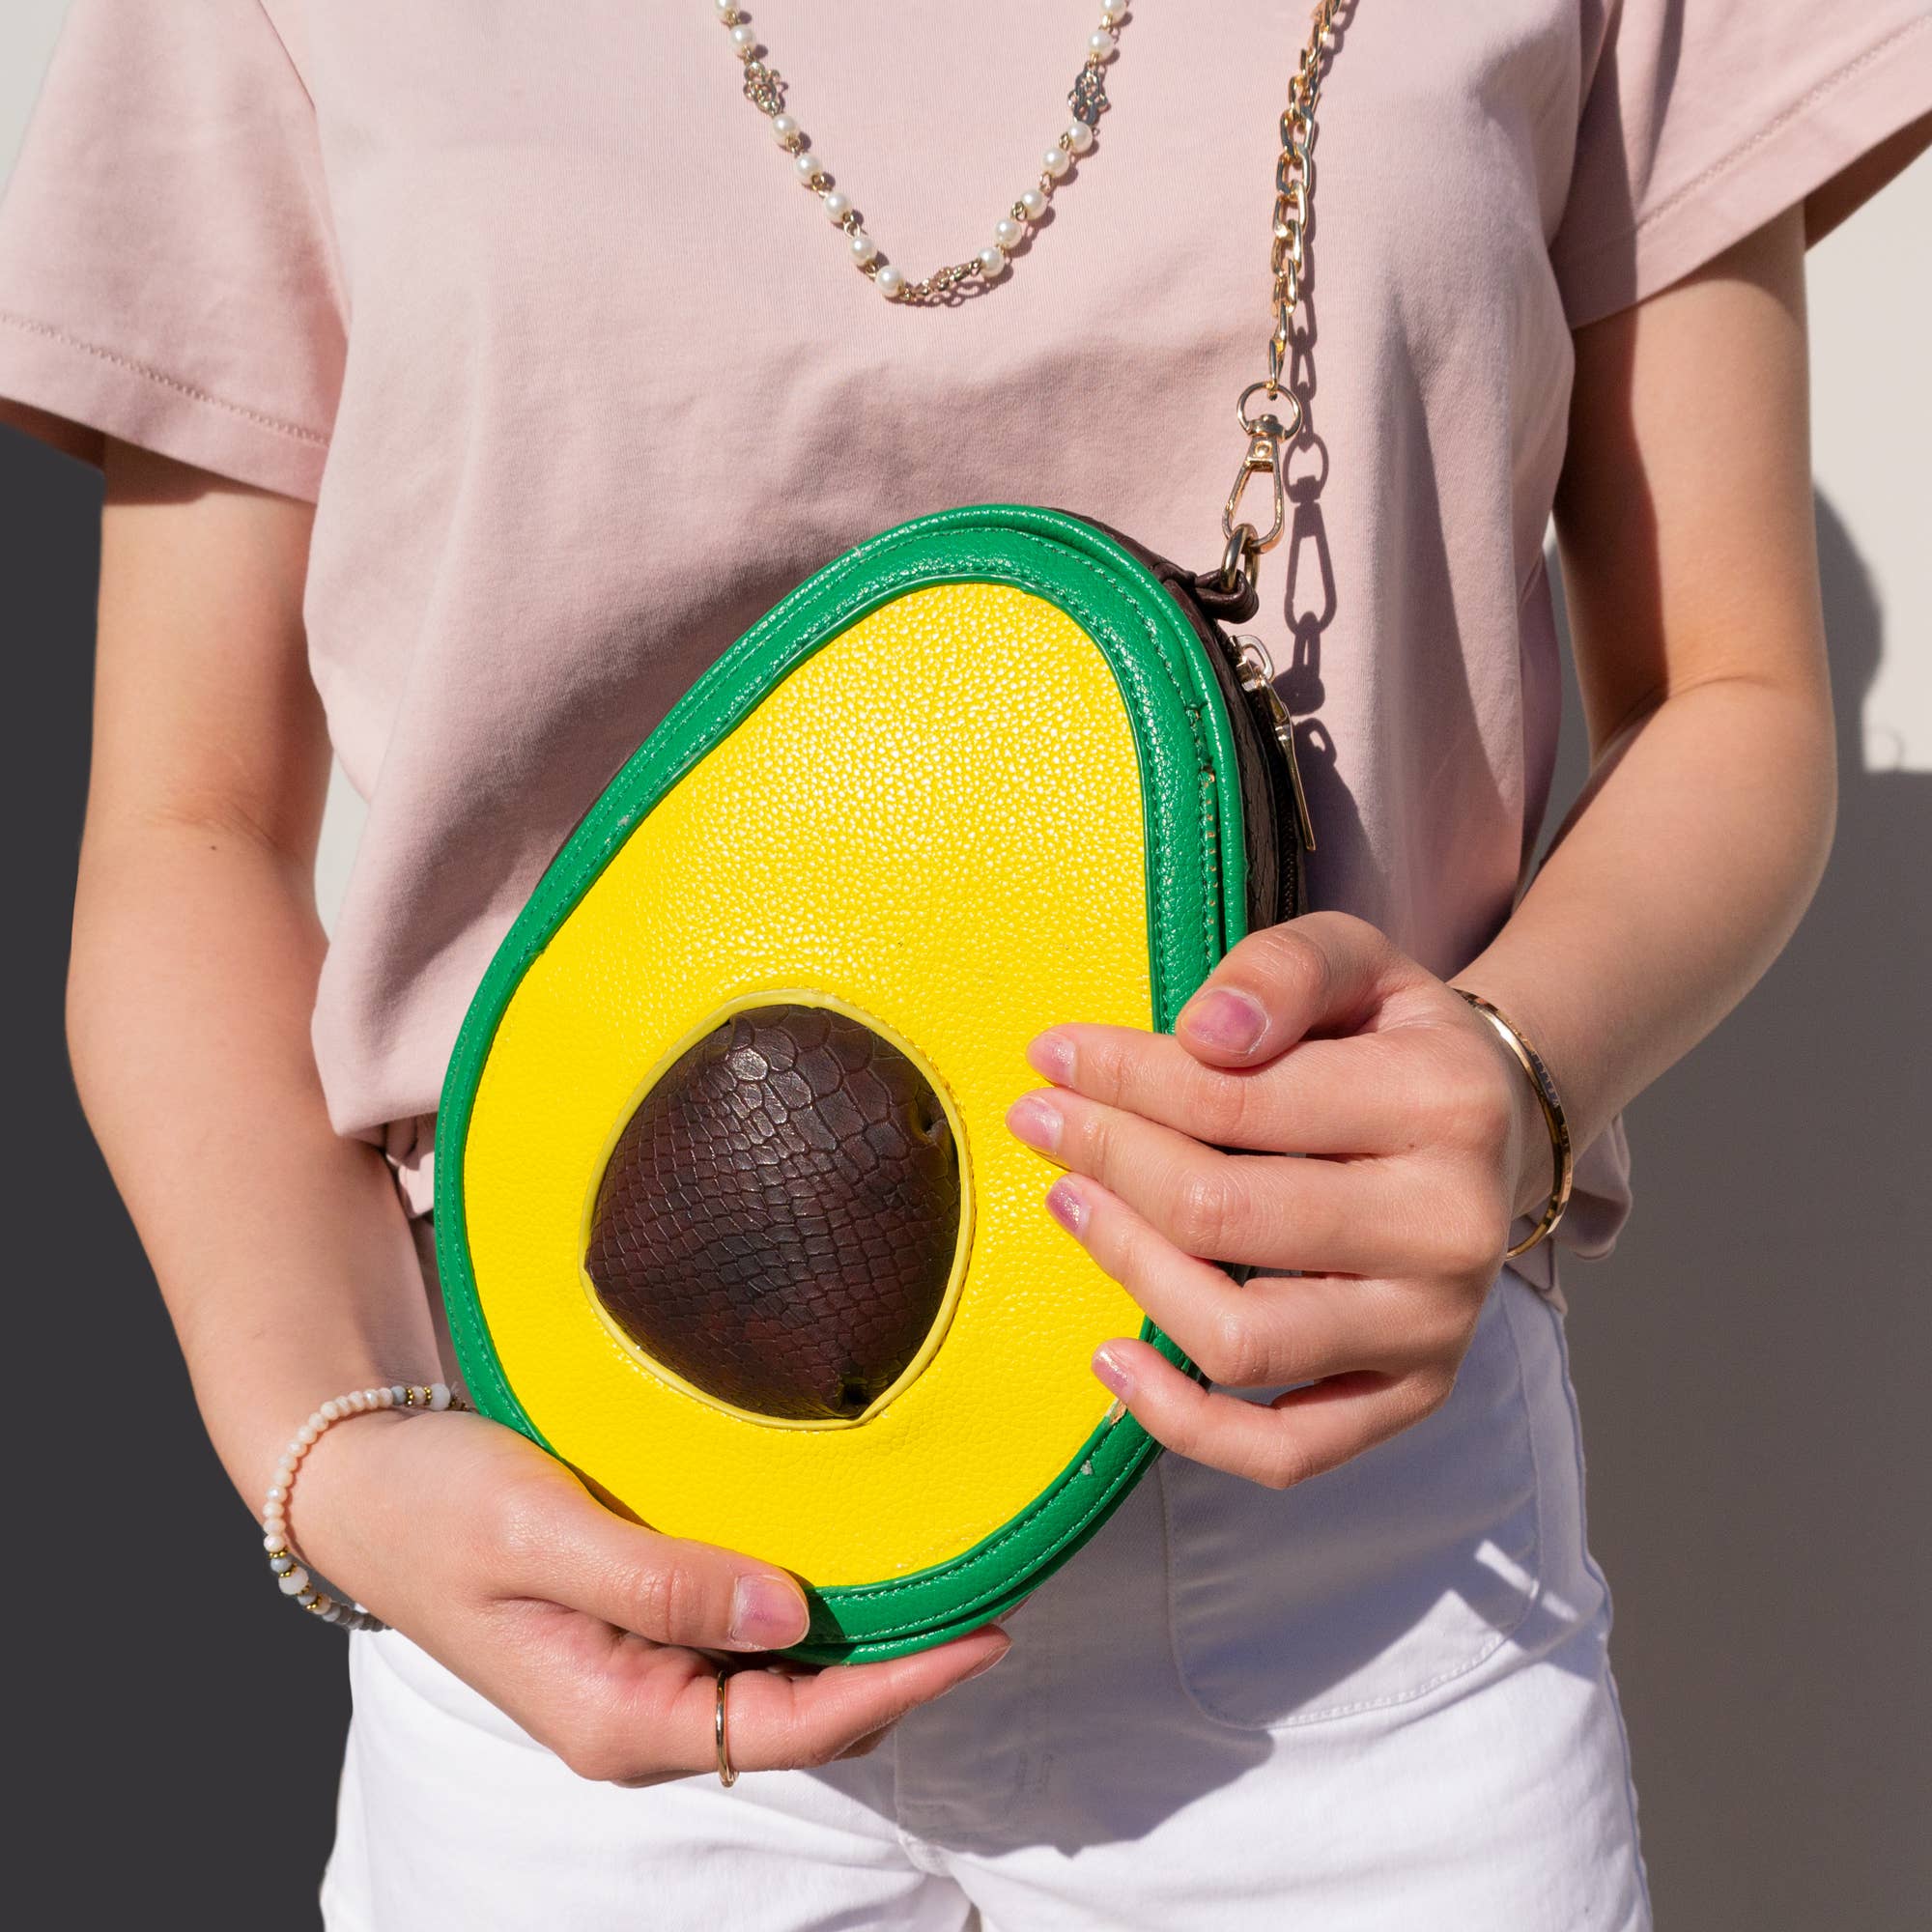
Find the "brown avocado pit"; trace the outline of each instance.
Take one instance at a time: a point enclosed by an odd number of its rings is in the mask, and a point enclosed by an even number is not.
[[[647,1356],[713,1399],[775,1420],[852,1420],[897,1381],[924,1345],[941,1314],[957,1246],[961,1202],[959,1157],[947,1113],[922,1070],[890,1040],[843,1010],[791,1003],[740,1010],[688,1048],[646,1092],[615,1143],[598,1189],[584,1266],[609,1318]]]

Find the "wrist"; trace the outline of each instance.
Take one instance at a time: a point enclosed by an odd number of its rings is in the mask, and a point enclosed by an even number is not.
[[[196,1394],[201,1414],[230,1482],[251,1515],[260,1515],[265,1488],[274,1482],[274,1471],[325,1401],[347,1389],[389,1385],[393,1379],[379,1368],[344,1369],[338,1363],[315,1373],[303,1369],[298,1375],[249,1376],[244,1369],[222,1369],[220,1387],[203,1386],[212,1377],[196,1373]]]
[[[1514,1218],[1539,1215],[1552,1194],[1557,1170],[1548,1120],[1531,1079],[1497,1039],[1496,1048],[1505,1060],[1515,1097],[1511,1208]]]
[[[404,1410],[393,1409],[359,1415],[327,1431],[312,1446],[300,1463],[299,1480],[290,1497],[288,1523],[293,1542],[315,1572],[359,1593],[368,1580],[363,1546],[373,1537],[380,1544],[384,1532],[372,1520],[382,1513],[387,1485],[382,1472],[402,1430],[414,1419]]]
[[[1513,1221],[1533,1214],[1539,1224],[1531,1235],[1510,1248],[1513,1257],[1552,1234],[1568,1205],[1573,1172],[1573,1148],[1564,1105],[1547,1063],[1520,1023],[1488,997],[1460,982],[1453,985],[1502,1058],[1513,1102],[1504,1167]]]
[[[391,1449],[411,1408],[442,1410],[465,1406],[442,1382],[430,1385],[373,1384],[323,1400],[288,1440],[263,1495],[261,1524],[270,1564],[285,1594],[298,1592],[297,1603],[329,1620],[363,1628],[381,1627],[328,1587],[327,1578],[360,1587],[369,1569],[363,1558],[373,1538],[379,1551],[389,1531],[370,1520],[381,1517],[394,1484],[380,1461]]]

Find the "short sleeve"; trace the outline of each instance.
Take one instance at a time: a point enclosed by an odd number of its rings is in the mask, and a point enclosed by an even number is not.
[[[1572,327],[1608,315],[1670,285],[1818,189],[1932,108],[1932,0],[1865,0],[1821,7],[1815,0],[1585,0],[1582,102],[1570,188],[1550,253]]]
[[[312,500],[319,486],[345,355],[345,323],[312,103],[261,0],[73,0],[0,210],[0,401],[26,406],[14,419],[36,428],[33,412],[54,418],[55,440],[98,461],[103,433],[250,484]]]

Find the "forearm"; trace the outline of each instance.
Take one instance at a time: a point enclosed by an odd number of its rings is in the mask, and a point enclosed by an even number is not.
[[[309,1047],[308,1019],[323,945],[306,886],[306,856],[225,822],[102,826],[111,813],[91,818],[81,869],[69,1023],[82,1096],[167,1294],[211,1432],[236,1485],[254,1505],[287,1438],[319,1400],[349,1387],[433,1377],[434,1342],[411,1239],[382,1156],[329,1131]],[[302,1556],[503,1710],[583,1776],[638,1785],[688,1775],[712,1763],[717,1656],[800,1642],[809,1615],[795,1581],[768,1564],[656,1535],[608,1511],[564,1468],[516,1433],[460,1414],[412,1421],[389,1411],[328,1434],[327,1452],[304,1461],[297,1523]],[[802,1675],[748,1669],[732,1698],[732,1750],[745,1770],[823,1763],[864,1747],[906,1713],[998,1660],[1008,1641],[995,1628],[911,1658]]]
[[[1715,679],[1671,696],[1607,745],[1591,784],[1527,893],[1500,934],[1456,980],[1491,999],[1533,1038],[1555,1073],[1578,1148],[1600,1134],[1617,1112],[1714,1028],[1745,995],[1782,948],[1812,895],[1829,853],[1836,796],[1830,698],[1810,687],[1734,676]]]
[[[328,1122],[309,1042],[309,1018],[324,942],[300,863],[248,831],[217,821],[91,825],[82,857],[69,1002],[69,1031],[79,1094],[161,1285],[213,1443],[237,1488],[252,1505],[287,1435],[319,1400],[353,1385],[433,1378],[438,1354],[412,1241],[386,1165],[376,1149],[336,1136]]]
[[[313,518],[306,503],[238,486],[109,440],[92,767],[76,911],[68,1022],[79,1092],[167,1297],[213,1442],[243,1499],[256,1504],[286,1443],[317,1403],[349,1388],[436,1378],[437,1341],[410,1232],[383,1156],[331,1131],[310,1046],[310,1022],[325,946],[310,883],[330,762],[323,711],[308,671],[302,607]],[[298,1527],[301,1553],[589,1776],[650,1782],[711,1763],[716,1652],[790,1645],[804,1637],[808,1609],[792,1579],[770,1566],[655,1535],[610,1513],[561,1465],[515,1432],[458,1414],[420,1428],[392,1410],[328,1434],[324,1453],[303,1460]],[[734,1749],[745,1768],[829,1762],[1000,1655],[1005,1637],[984,1633],[914,1658],[798,1678],[748,1671],[732,1714]]]
[[[1579,1148],[1735,1007],[1775,957],[1810,900],[1830,847],[1835,806],[1834,742],[1816,568],[1808,450],[1802,217],[1792,209],[1670,291],[1578,331],[1569,452],[1555,514],[1579,688],[1593,744],[1593,778],[1538,876],[1497,939],[1458,977],[1518,1021],[1551,1064]],[[1522,1181],[1528,1207],[1549,1180],[1532,1155]]]

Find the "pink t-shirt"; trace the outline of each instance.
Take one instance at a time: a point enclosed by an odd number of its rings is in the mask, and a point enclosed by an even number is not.
[[[889,303],[865,280],[753,107],[710,0],[76,0],[0,216],[0,395],[317,505],[306,606],[312,663],[340,759],[370,813],[319,992],[314,1043],[336,1125],[388,1146],[412,1204],[427,1208],[430,1117],[459,1020],[491,952],[562,836],[677,696],[769,603],[851,543],[916,513],[980,500],[1038,501],[1089,513],[1200,567],[1220,556],[1219,510],[1241,448],[1233,400],[1264,368],[1277,120],[1307,16],[1303,5],[1147,0],[1123,27],[1098,139],[994,290],[940,312]],[[1319,834],[1315,901],[1358,912],[1445,975],[1480,950],[1511,909],[1544,812],[1557,735],[1559,674],[1543,540],[1564,449],[1573,328],[1662,288],[1811,190],[1932,102],[1932,7],[1924,0],[1358,0],[1321,99],[1314,261],[1313,413],[1326,476],[1266,570],[1261,621],[1301,727]],[[795,113],[889,257],[915,275],[983,247],[1060,130],[1095,11],[1091,0],[904,0],[892,7],[760,0],[755,14]],[[1623,1135],[1612,1131],[1583,1158],[1566,1242],[1601,1252],[1629,1206]]]

